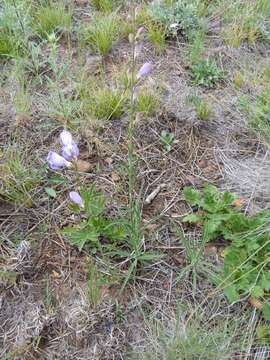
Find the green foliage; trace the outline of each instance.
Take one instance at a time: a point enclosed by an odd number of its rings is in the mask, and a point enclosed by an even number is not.
[[[204,60],[192,65],[190,70],[190,74],[192,81],[193,85],[203,86],[208,88],[212,88],[216,86],[217,82],[221,80],[223,78],[223,74],[221,70],[214,59],[206,59],[208,60]]]
[[[160,140],[162,144],[168,152],[171,151],[173,143],[175,142],[175,138],[174,134],[168,131],[164,130],[163,129],[160,136]]]
[[[123,1],[121,0],[91,0],[91,4],[95,7],[96,10],[105,12],[110,13],[115,10],[116,10],[116,8],[122,5]]]
[[[0,190],[0,197],[8,201],[12,202],[29,207],[33,206],[33,196],[32,192],[40,183],[42,179],[41,171],[36,169],[31,166],[31,162],[27,160],[26,154],[26,150],[17,145],[15,146],[10,146],[5,154],[3,163],[0,166],[0,175],[1,179]]]
[[[92,78],[82,83],[79,91],[82,102],[82,109],[85,114],[91,118],[94,118],[104,120],[108,120],[116,118],[120,118],[124,111],[127,100],[127,96],[126,92],[121,90],[117,87],[113,88],[114,87],[108,85],[101,79],[97,80]]]
[[[249,107],[246,109],[249,114],[249,124],[266,143],[270,145],[270,123],[269,119],[270,113],[270,87],[268,87],[260,93],[256,101],[255,107]]]
[[[109,283],[107,277],[99,271],[98,271],[97,267],[93,264],[91,264],[89,268],[87,286],[88,284],[88,297],[90,302],[94,307],[98,305],[101,302],[102,298],[102,287],[107,284]]]
[[[224,251],[224,263],[223,274],[220,280],[220,284],[224,289],[225,294],[230,302],[239,300],[242,294],[248,294],[255,299],[264,299],[270,296],[270,269],[269,262],[270,240],[270,232],[269,228],[270,214],[269,210],[260,212],[254,216],[249,216],[241,212],[238,206],[234,205],[236,198],[234,195],[228,192],[220,193],[218,189],[211,185],[206,185],[202,193],[189,187],[184,189],[184,194],[186,199],[190,205],[198,207],[199,211],[185,217],[183,221],[200,224],[203,226],[203,241],[207,242],[218,238],[222,238],[231,243]],[[263,312],[268,318],[268,309],[266,305]]]
[[[171,31],[170,25],[175,24],[179,24],[179,28],[184,35],[191,39],[193,36],[195,31],[199,28],[200,24],[199,18],[197,14],[197,9],[195,4],[191,1],[183,0],[179,0],[175,1],[165,4],[157,0],[156,0],[150,4],[149,9],[149,16],[155,21],[159,23],[164,26],[167,31]]]
[[[69,31],[71,30],[72,22],[72,13],[70,8],[66,9],[64,3],[53,3],[53,2],[48,5],[42,5],[34,12],[33,19],[34,17],[33,23],[33,27],[41,37],[45,38],[54,32],[59,31],[57,32]]]
[[[93,49],[93,50],[102,55],[105,56],[109,53],[112,48],[113,44],[120,38],[121,32],[121,23],[118,17],[115,13],[113,13],[106,15],[95,15],[92,19],[90,25],[82,29],[82,36],[85,43],[90,45]]]
[[[93,184],[90,188],[82,190],[80,193],[84,201],[84,206],[83,211],[84,215],[82,221],[74,226],[69,226],[64,229],[63,233],[71,244],[77,247],[81,251],[83,248],[89,250],[94,253],[98,250],[102,253],[104,249],[113,250],[119,242],[122,242],[126,234],[123,226],[117,221],[112,220],[106,216],[106,204],[104,194],[97,191]],[[74,211],[79,211],[78,207],[72,206]]]
[[[164,29],[164,27],[159,24],[155,22],[150,21],[147,26],[148,37],[154,46],[156,53],[159,54],[163,53],[166,47],[166,29]]]
[[[188,97],[188,101],[194,105],[195,107],[196,112],[199,119],[201,120],[208,121],[212,113],[212,111],[207,102],[208,101],[206,101],[200,97],[195,95]]]
[[[147,116],[152,116],[158,111],[160,103],[159,100],[159,94],[157,89],[143,88],[141,88],[136,99],[135,108],[137,113],[138,112],[143,113]]]

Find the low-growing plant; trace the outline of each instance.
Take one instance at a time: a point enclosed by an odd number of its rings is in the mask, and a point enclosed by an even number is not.
[[[91,4],[95,7],[96,10],[105,12],[110,13],[112,12],[122,5],[123,1],[121,0],[91,0]]]
[[[155,51],[158,53],[156,54],[160,54],[165,51],[166,45],[166,31],[163,26],[160,25],[154,22],[149,22],[149,23],[147,26],[148,38],[152,43],[154,45]]]
[[[191,78],[194,85],[202,86],[206,87],[211,88],[215,87],[219,81],[223,78],[223,74],[221,69],[219,67],[214,59],[209,59],[201,61],[191,66],[190,73]]]
[[[167,152],[170,152],[175,141],[175,137],[174,133],[170,132],[166,130],[162,130],[161,132],[160,139],[162,145],[163,145]]]
[[[159,23],[165,27],[168,31],[168,32],[172,31],[171,26],[173,24],[177,24],[183,35],[190,39],[193,37],[194,33],[200,26],[200,22],[197,13],[196,5],[190,1],[184,0],[177,0],[166,4],[156,0],[149,5],[149,14],[151,18]]]
[[[86,189],[82,189],[80,193],[82,200],[81,207],[77,204],[71,205],[72,210],[82,214],[82,220],[74,226],[69,226],[64,229],[63,232],[70,244],[76,246],[79,250],[86,249],[94,253],[99,250],[102,254],[105,249],[109,251],[115,250],[116,245],[123,242],[126,236],[124,226],[117,220],[111,220],[106,214],[106,201],[103,193],[96,190],[95,185],[93,185]]]
[[[42,5],[36,9],[33,15],[33,27],[36,31],[41,37],[45,38],[49,35],[54,32],[65,32],[71,30],[72,22],[72,13],[71,8],[66,8],[64,3],[56,3],[50,2],[49,5]]]
[[[90,45],[93,49],[95,51],[101,55],[105,56],[109,53],[113,46],[116,41],[120,38],[121,32],[121,24],[118,17],[115,13],[104,15],[96,15],[91,19],[91,24],[87,26],[82,29],[82,36],[85,43]]]
[[[263,314],[266,319],[270,319],[270,303],[268,302],[270,293],[270,266],[269,262],[270,240],[270,211],[262,211],[253,216],[249,216],[241,212],[241,201],[234,195],[228,192],[221,193],[217,188],[211,185],[206,185],[202,193],[189,187],[184,189],[184,194],[187,201],[191,206],[197,208],[197,212],[184,217],[183,221],[193,223],[199,224],[203,227],[202,233],[203,243],[218,239],[223,239],[229,244],[223,252],[224,260],[223,272],[218,281],[219,286],[223,288],[225,294],[230,302],[240,300],[241,296],[248,295],[253,299],[263,301]]]
[[[212,113],[212,111],[207,101],[198,96],[194,95],[193,96],[189,96],[188,99],[189,102],[194,105],[198,118],[205,121],[209,120]]]
[[[137,97],[136,98],[136,105],[135,103],[136,112],[143,113],[147,116],[151,117],[152,116],[157,112],[159,108],[160,102],[159,94],[157,89],[151,89],[147,87],[141,89]]]
[[[24,206],[31,207],[33,204],[33,192],[42,180],[42,175],[40,171],[32,167],[30,162],[28,162],[25,153],[25,149],[20,148],[17,146],[10,146],[5,154],[3,163],[0,166],[1,180],[0,191],[0,195],[4,200],[16,203],[17,204],[23,204]]]
[[[79,91],[82,102],[82,110],[87,116],[98,119],[103,120],[108,120],[121,117],[125,110],[125,106],[127,98],[126,92],[116,87],[114,88],[104,83],[105,82],[101,79],[99,84],[94,78],[91,84],[88,80],[84,83]]]

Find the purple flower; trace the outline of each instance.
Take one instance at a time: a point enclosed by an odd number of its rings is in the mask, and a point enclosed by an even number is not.
[[[69,194],[69,196],[72,202],[81,207],[84,207],[84,202],[82,198],[79,193],[75,191],[71,191]]]
[[[70,161],[75,158],[78,158],[79,154],[79,149],[77,143],[74,141],[70,132],[66,130],[63,130],[60,135],[60,139],[62,143],[63,147],[62,148],[62,155],[66,160]]]
[[[152,63],[151,62],[147,62],[145,63],[144,63],[142,67],[140,69],[138,73],[138,77],[147,77],[152,72],[154,67]]]
[[[71,165],[72,164],[68,161],[66,159],[55,152],[53,151],[49,151],[47,158],[48,159],[46,159],[49,164],[50,168],[53,170],[57,170],[61,168],[70,167]]]

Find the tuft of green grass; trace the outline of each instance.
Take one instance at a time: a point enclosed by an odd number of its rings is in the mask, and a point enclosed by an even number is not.
[[[206,60],[203,60],[197,63],[192,65],[190,71],[191,78],[194,85],[202,86],[206,87],[211,88],[215,87],[219,81],[223,78],[223,74],[221,69],[218,66],[215,60],[210,58]]]
[[[158,92],[153,89],[154,90],[152,90],[148,88],[143,88],[145,89],[140,89],[140,91],[136,99],[135,107],[136,111],[136,112],[143,113],[147,116],[151,117],[152,116],[158,111],[160,105],[160,101]]]
[[[113,46],[116,41],[120,38],[121,32],[121,23],[118,17],[115,13],[105,15],[95,15],[92,20],[90,25],[86,27],[82,30],[82,36],[85,43],[90,45],[93,49],[95,51],[101,55],[105,56],[109,53]]]
[[[61,3],[51,3],[48,5],[41,5],[34,13],[33,27],[36,31],[41,37],[45,38],[54,32],[63,32],[71,30],[72,22],[72,13],[71,8],[66,8],[64,4],[60,2]]]
[[[123,2],[120,0],[91,0],[91,4],[93,5],[96,10],[101,11],[108,13],[110,13],[112,12],[122,5]]]
[[[102,79],[96,80],[98,79],[91,78],[82,84],[79,90],[80,95],[82,103],[82,110],[88,117],[103,120],[108,120],[116,118],[120,118],[124,114],[127,97],[126,92],[121,90],[117,87],[113,88],[105,83]]]
[[[148,38],[152,43],[154,46],[155,50],[157,54],[162,54],[164,51],[166,47],[166,29],[162,26],[157,23],[153,22],[149,22],[147,26]]]
[[[42,179],[42,177],[39,170],[34,169],[29,162],[26,157],[26,151],[23,149],[18,147],[18,145],[11,145],[8,149],[4,157],[4,161],[0,166],[1,180],[2,180],[0,188],[0,197],[8,201],[13,202],[17,204],[22,204],[28,207],[31,207],[33,203],[32,193],[34,189],[38,186]]]
[[[15,57],[17,55],[18,49],[18,44],[15,37],[14,37],[12,33],[8,32],[9,31],[0,30],[0,57],[5,58]]]
[[[212,111],[207,101],[198,96],[194,95],[193,96],[189,96],[188,99],[189,102],[194,105],[198,118],[205,121],[209,120],[210,117],[212,113]]]

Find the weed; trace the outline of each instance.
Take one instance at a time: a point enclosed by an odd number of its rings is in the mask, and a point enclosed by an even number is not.
[[[105,15],[95,15],[92,20],[90,25],[83,29],[82,34],[84,41],[92,47],[95,51],[99,53],[103,56],[105,56],[109,53],[112,48],[113,44],[118,40],[121,34],[121,24],[119,21],[119,19],[115,13]]]
[[[87,286],[88,284],[88,297],[92,306],[96,307],[101,301],[102,297],[103,286],[107,284],[109,282],[108,281],[107,277],[102,274],[97,268],[95,264],[91,264],[89,268]]]
[[[191,2],[184,0],[179,0],[171,2],[170,4],[163,4],[159,1],[153,1],[149,7],[149,16],[155,21],[156,21],[162,25],[169,31],[171,31],[170,25],[174,24],[178,24],[180,29],[184,35],[190,39],[193,37],[195,31],[199,28],[200,24],[199,19],[197,15],[196,6]]]
[[[224,264],[223,273],[218,284],[224,288],[224,292],[228,299],[232,302],[239,300],[241,295],[248,295],[257,300],[263,299],[264,303],[263,315],[266,319],[270,319],[270,305],[268,301],[270,287],[269,264],[268,256],[270,249],[270,233],[269,229],[270,217],[270,211],[263,211],[253,216],[248,216],[240,212],[239,206],[241,205],[234,195],[228,192],[220,193],[217,188],[211,185],[206,185],[203,194],[190,188],[184,188],[184,196],[191,206],[197,206],[199,211],[186,216],[183,220],[192,223],[198,223],[203,225],[203,243],[222,237],[231,243],[226,247],[223,253],[224,257]]]
[[[162,144],[165,148],[167,152],[170,152],[172,149],[172,145],[173,145],[175,141],[175,137],[174,134],[168,131],[164,130],[163,129],[160,136],[160,140]]]
[[[192,64],[196,64],[200,62],[204,49],[205,31],[203,30],[197,30],[195,34],[191,44],[190,55],[190,60]]]
[[[208,60],[199,61],[201,62],[192,65],[191,68],[190,73],[192,81],[194,85],[204,86],[210,88],[212,88],[216,86],[217,82],[218,82],[223,78],[223,74],[221,70],[214,59],[206,59]]]
[[[83,211],[85,215],[86,219],[81,221],[80,223],[75,226],[66,227],[63,232],[69,242],[80,250],[84,248],[89,250],[93,253],[99,250],[102,254],[104,248],[111,251],[115,249],[116,245],[126,237],[124,227],[117,222],[110,220],[105,214],[105,199],[103,194],[97,191],[94,185],[89,188],[80,191],[84,204],[83,210],[76,205],[72,206],[72,210],[79,212]],[[101,239],[106,239],[112,242],[110,243],[101,243]]]
[[[237,89],[241,89],[244,85],[245,83],[245,79],[243,73],[239,71],[237,71],[234,77],[233,82]]]
[[[51,2],[49,5],[42,5],[38,8],[36,10],[33,15],[34,19],[33,23],[33,27],[41,37],[45,38],[54,32],[65,32],[71,30],[72,22],[72,12],[70,8],[66,9],[65,5],[61,2],[56,4]]]

